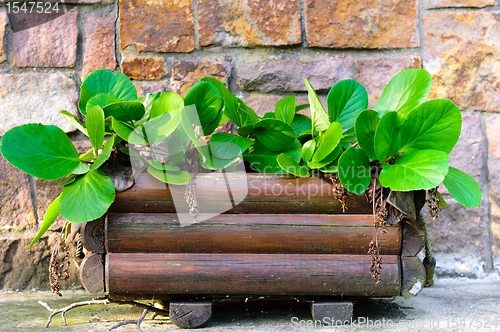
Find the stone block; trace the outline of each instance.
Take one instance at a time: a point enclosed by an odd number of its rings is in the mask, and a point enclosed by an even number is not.
[[[429,0],[429,8],[449,8],[458,7],[479,8],[483,8],[489,6],[495,6],[495,0]]]
[[[164,1],[134,0],[121,0],[119,3],[119,13],[120,27],[119,31],[120,47],[122,50],[134,44],[138,52],[146,51],[159,52],[190,52],[194,50],[194,22],[192,0]]]
[[[417,0],[399,0],[379,1],[363,0],[354,2],[347,0],[305,0],[305,17],[306,39],[310,46],[334,48],[362,48],[375,49],[396,48],[419,47],[418,29]]]
[[[133,80],[156,80],[160,79],[165,75],[166,71],[165,66],[165,62],[164,58],[160,57],[150,56],[124,56],[121,62],[120,67],[123,73]]]
[[[26,234],[11,233],[7,236],[0,237],[0,260],[2,263],[0,266],[0,290],[10,291],[37,290],[50,291],[50,285],[48,277],[48,271],[51,254],[53,249],[58,245],[59,239],[59,233],[47,233],[30,249],[27,248],[35,232],[30,232]],[[78,270],[73,262],[72,256],[70,256],[70,265],[68,270],[70,277],[67,281],[60,281],[61,289],[81,288],[78,277]],[[70,248],[70,254],[74,253],[74,249]]]
[[[274,60],[262,62],[256,62],[245,64],[237,68],[237,85],[243,90],[248,91],[271,92],[286,92],[307,91],[303,81],[305,76],[316,90],[328,90],[337,82],[343,79],[352,78],[353,59],[350,57],[333,57],[328,59],[307,61],[287,60]]]
[[[297,44],[301,43],[300,10],[299,0],[278,0],[274,1],[260,0],[197,0],[197,9],[199,13],[199,40],[200,46],[218,45],[229,46],[249,46],[268,45],[273,46]]]
[[[162,83],[157,82],[139,81],[132,81],[136,89],[139,96],[142,96],[148,94],[146,93],[151,93],[153,94],[159,92],[163,92],[167,91]]]
[[[488,143],[488,172],[490,188],[490,212],[491,224],[492,248],[494,259],[494,264],[500,273],[500,175],[498,171],[500,168],[500,135],[498,134],[500,131],[500,115],[494,114],[495,115],[490,115],[485,118],[486,135]]]
[[[74,67],[76,63],[78,28],[77,24],[78,10],[72,10],[64,14],[42,24],[33,26],[32,28],[19,31],[14,30],[13,48],[12,52],[14,56],[13,65],[17,67]],[[31,15],[47,15],[45,14],[31,14],[22,16],[22,19],[29,20],[33,19]],[[29,21],[25,23],[16,21],[16,25],[28,25]]]
[[[172,91],[174,91],[182,95],[193,85],[199,81],[202,77],[211,77],[227,84],[231,73],[231,65],[229,62],[220,60],[172,60],[172,74],[170,87]]]
[[[432,12],[424,17],[425,45],[423,57],[424,68],[432,74],[433,82],[430,98],[447,98],[453,100],[462,110],[469,107],[480,110],[500,111],[500,95],[497,90],[500,85],[500,62],[496,60],[500,57],[500,14],[493,12],[471,12],[461,13],[445,11],[441,12]]]
[[[104,68],[115,70],[117,65],[115,54],[115,18],[108,16],[101,16],[90,14],[85,17],[83,30],[83,50],[82,77],[86,77],[91,72],[97,69]]]
[[[369,107],[373,107],[373,106],[379,98],[384,88],[391,78],[402,70],[410,68],[422,68],[421,60],[419,56],[396,56],[394,57],[384,56],[380,57],[360,58],[355,60],[356,76],[357,81],[364,85],[368,93],[369,99]]]
[[[36,219],[35,210],[32,198],[28,175],[15,168],[0,155],[0,228],[8,230],[14,228],[22,229],[26,227],[36,225]]]
[[[6,12],[0,12],[0,63],[1,63],[7,60],[6,45],[6,29],[8,22],[8,17]]]
[[[266,112],[274,112],[277,102],[287,95],[280,96],[276,95],[252,94],[252,95],[244,97],[242,99],[246,105],[252,108],[259,116],[263,116]],[[306,95],[302,95],[300,96],[296,96],[296,105],[307,104],[309,103],[308,99]],[[310,116],[309,108],[298,112],[305,115]],[[319,96],[326,110],[326,96]]]
[[[31,72],[12,74],[0,74],[0,113],[0,137],[12,127],[33,122],[57,125],[67,132],[74,130],[59,113],[60,110],[66,110],[74,114],[78,113],[76,106],[78,99],[78,90],[74,81],[65,75],[59,72],[53,73],[42,73],[31,71]]]

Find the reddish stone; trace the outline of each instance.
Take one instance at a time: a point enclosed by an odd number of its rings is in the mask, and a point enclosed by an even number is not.
[[[8,228],[13,227],[21,228],[36,225],[36,217],[29,182],[29,176],[14,167],[1,156],[0,157],[0,227],[4,227]]]
[[[246,91],[275,92],[307,91],[304,82],[304,76],[308,79],[312,85],[317,90],[328,90],[338,81],[352,77],[352,73],[353,60],[351,57],[333,58],[322,60],[307,61],[287,60],[275,60],[263,62],[256,62],[243,65],[237,68],[237,84],[241,89]]]
[[[130,0],[119,0],[120,26],[119,32],[120,42],[120,48],[124,49],[133,44],[138,52],[144,51],[163,52],[190,52],[194,50],[194,23],[192,1],[188,0],[166,1]]]
[[[416,56],[399,56],[397,57],[381,57],[361,58],[355,60],[356,74],[356,80],[364,85],[368,93],[370,107],[372,107],[379,98],[384,88],[391,78],[399,72],[405,69],[412,68],[422,68],[420,57]]]
[[[166,90],[163,84],[155,82],[139,81],[133,81],[133,83],[136,89],[139,96],[142,96],[147,94],[148,93],[154,94],[154,93],[167,91]]]
[[[483,8],[489,6],[495,6],[495,0],[429,0],[429,8],[447,8],[458,7]]]
[[[77,44],[78,28],[77,23],[78,11],[72,10],[60,16],[43,24],[35,26],[29,29],[14,32],[13,51],[14,58],[13,65],[19,67],[74,67],[76,62]],[[15,24],[22,24],[20,21]],[[30,17],[25,16],[27,20]]]
[[[500,63],[498,59],[500,55],[500,14],[492,12],[469,12],[465,13],[449,12],[432,12],[423,18],[425,33],[425,45],[423,58],[424,68],[431,73],[433,80],[433,87],[429,98],[447,98],[452,100],[462,109],[470,107],[474,109],[492,111],[496,112],[500,110]]]
[[[90,72],[97,69],[104,68],[115,70],[117,65],[115,54],[115,41],[114,37],[115,33],[115,18],[107,16],[102,17],[92,14],[90,14],[85,17],[83,43],[83,54],[82,77],[86,77]]]
[[[500,169],[500,115],[494,114],[485,118],[485,124],[488,143],[488,171],[490,190],[490,195],[489,199],[490,205],[491,230],[492,241],[492,249],[495,261],[495,264],[500,272],[500,173],[496,170]]]
[[[6,31],[5,29],[8,23],[8,17],[6,12],[1,12],[0,15],[0,63],[4,62],[7,58],[6,49],[6,41],[5,34],[6,36]]]
[[[202,77],[211,77],[227,84],[231,73],[231,67],[230,62],[218,60],[206,60],[202,61],[192,60],[172,60],[172,74],[170,87],[172,91],[174,91],[182,95],[193,85],[199,81]]]
[[[123,73],[132,79],[137,80],[154,80],[161,79],[165,74],[165,62],[164,58],[160,57],[148,56],[124,56],[121,62],[120,67]]]
[[[416,0],[396,0],[382,1],[362,0],[354,2],[347,0],[305,0],[306,26],[306,38],[310,46],[337,48],[394,48],[419,47],[417,24],[418,20]]]
[[[200,46],[208,46],[213,44],[222,45],[254,46],[259,45],[286,45],[297,44],[301,43],[300,8],[298,0],[277,0],[273,1],[263,0],[250,0],[246,1],[240,0],[231,1],[219,0],[197,0],[197,7],[199,14],[199,40]]]

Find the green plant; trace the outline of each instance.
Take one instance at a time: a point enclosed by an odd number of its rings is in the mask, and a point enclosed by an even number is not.
[[[455,199],[466,207],[477,207],[481,200],[481,190],[473,178],[448,164],[448,156],[458,139],[461,128],[461,113],[450,100],[440,99],[426,101],[431,85],[430,75],[424,70],[412,69],[401,72],[389,82],[373,110],[367,110],[368,96],[364,86],[353,80],[343,80],[334,85],[327,95],[327,112],[310,83],[305,79],[310,104],[297,105],[295,96],[285,97],[277,103],[275,110],[260,117],[240,99],[234,96],[224,84],[212,78],[204,78],[188,90],[184,98],[173,92],[165,92],[138,97],[132,82],[123,74],[102,69],[91,73],[82,83],[78,108],[85,122],[65,110],[60,113],[90,140],[91,148],[83,153],[78,152],[66,134],[59,128],[51,125],[29,124],[13,128],[2,137],[0,151],[6,160],[26,173],[44,180],[59,180],[63,192],[49,205],[39,232],[30,245],[34,245],[59,215],[71,223],[80,223],[96,219],[105,214],[114,199],[116,191],[107,166],[116,162],[120,153],[139,159],[150,174],[161,181],[174,185],[187,185],[198,172],[230,168],[243,158],[254,170],[264,173],[288,173],[300,177],[309,177],[313,172],[336,173],[343,186],[352,193],[360,194],[367,191],[374,173],[381,186],[396,191],[430,190],[443,183]],[[215,128],[229,120],[237,126],[236,134],[217,132]],[[311,118],[297,112],[310,107]]]

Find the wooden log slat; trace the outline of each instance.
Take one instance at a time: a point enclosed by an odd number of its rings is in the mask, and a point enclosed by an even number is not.
[[[222,213],[221,207],[229,209],[224,213],[267,213],[271,214],[318,213],[332,214],[343,213],[340,203],[332,197],[332,184],[326,180],[315,177],[305,178],[297,178],[288,176],[255,174],[219,173],[209,173],[196,176],[196,196],[201,213]],[[168,186],[145,173],[138,176],[134,185],[129,189],[116,195],[115,201],[110,208],[110,211],[121,212],[141,212],[170,213],[189,210],[187,204],[183,201],[185,186]],[[363,195],[349,195],[346,199],[346,204],[348,208],[345,213],[366,214],[372,213],[372,207]],[[174,206],[173,196],[179,198]],[[228,194],[228,183],[231,189]],[[238,198],[244,199],[241,203]],[[245,192],[246,196],[240,197]]]
[[[417,255],[424,247],[425,243],[425,222],[418,213],[417,216],[416,221],[413,223],[408,220],[403,219],[402,224],[402,256],[412,257]]]
[[[96,253],[91,253],[85,257],[80,265],[79,271],[79,275],[80,281],[83,287],[90,293],[97,293],[102,294],[105,292],[104,263],[104,255]]]
[[[426,280],[426,273],[425,268],[423,264],[418,257],[401,257],[402,284],[401,295],[406,297],[411,296],[415,296],[419,294],[425,286]]]
[[[376,284],[370,272],[370,257],[366,255],[302,255],[292,254],[288,255],[270,254],[266,255],[252,254],[155,254],[133,253],[108,253],[106,257],[106,290],[112,295],[133,296],[137,298],[166,295],[314,295],[370,297],[399,295],[401,291],[401,282],[400,261],[398,256],[382,256],[383,268],[381,272],[381,281]]]
[[[116,253],[130,253],[134,252],[155,253],[262,253],[312,254],[317,253],[342,254],[366,254],[374,231],[372,215],[304,215],[224,214],[202,222],[186,226],[180,225],[175,214],[110,213],[107,218],[106,231],[106,251]],[[387,255],[398,255],[401,251],[401,227],[388,226],[386,235],[380,229],[378,237],[381,253]]]

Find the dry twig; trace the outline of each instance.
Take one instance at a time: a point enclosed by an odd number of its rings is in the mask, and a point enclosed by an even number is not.
[[[123,321],[118,323],[109,329],[109,331],[116,329],[121,326],[131,324],[135,324],[137,328],[138,332],[142,332],[140,325],[145,318],[148,312],[148,309],[144,309],[144,310],[141,316],[137,320],[133,320]]]
[[[103,299],[99,300],[93,300],[73,303],[63,308],[57,309],[53,309],[46,303],[42,301],[38,301],[38,303],[44,307],[49,311],[52,313],[49,316],[48,321],[46,325],[46,328],[48,328],[52,320],[52,317],[59,313],[61,313],[62,318],[65,326],[67,325],[65,315],[66,312],[77,307],[86,306],[86,305],[103,304],[108,304],[111,302],[107,299]]]

